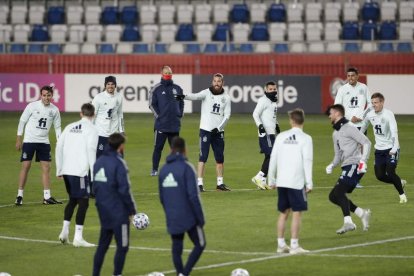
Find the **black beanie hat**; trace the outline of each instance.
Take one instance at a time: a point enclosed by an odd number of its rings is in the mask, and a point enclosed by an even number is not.
[[[115,85],[116,86],[117,86],[116,79],[116,77],[112,76],[107,76],[106,78],[105,76],[105,81],[104,85],[106,88],[107,83],[110,82],[114,83]]]

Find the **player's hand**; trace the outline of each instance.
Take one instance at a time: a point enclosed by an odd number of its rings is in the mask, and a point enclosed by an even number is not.
[[[176,94],[175,93],[174,98],[178,101],[184,100],[185,96],[186,95]]]
[[[305,191],[307,193],[311,193],[312,189],[306,188]]]
[[[16,145],[15,143],[16,150],[20,151],[22,147],[21,137],[19,135],[16,139]]]
[[[357,171],[358,174],[363,174],[367,172],[367,166],[366,164],[362,159],[359,163]]]
[[[276,183],[269,183],[268,185],[270,189],[276,189],[277,187]]]
[[[218,128],[215,128],[211,130],[211,133],[215,134],[219,133],[219,132]]]
[[[266,133],[266,131],[263,125],[264,124],[260,124],[258,127],[258,131],[260,135],[265,135]]]
[[[389,155],[391,155],[392,156],[396,154],[396,152],[391,152],[390,150]]]
[[[276,134],[279,134],[281,131],[279,125],[280,124],[276,124]]]
[[[363,120],[355,116],[354,115],[351,119],[351,122],[354,123],[360,122]]]
[[[331,174],[333,171],[333,167],[334,167],[332,163],[330,164],[326,167],[326,172],[327,174]]]

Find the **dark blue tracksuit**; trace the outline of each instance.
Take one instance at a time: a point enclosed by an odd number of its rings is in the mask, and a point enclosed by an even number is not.
[[[96,198],[95,199],[98,212],[101,224],[99,243],[95,254],[94,261],[93,275],[100,275],[100,271],[103,263],[106,252],[111,242],[114,235],[117,245],[117,249],[114,258],[114,270],[113,275],[121,275],[129,245],[129,217],[136,213],[136,208],[134,200],[130,191],[130,186],[128,174],[128,169],[125,162],[117,152],[108,148],[100,158],[98,158],[94,166],[94,183],[93,187]]]
[[[167,162],[162,168],[159,175],[159,191],[160,199],[166,215],[167,231],[171,235],[173,243],[172,247],[173,259],[177,274],[182,273],[185,275],[189,275],[193,267],[201,255],[206,245],[204,233],[202,228],[205,222],[198,189],[196,175],[195,171],[192,165],[188,162],[184,156],[178,153],[172,153],[167,158]],[[186,231],[194,244],[194,247],[184,268],[181,258],[183,250],[183,239]]]
[[[161,155],[166,139],[171,144],[172,138],[179,135],[181,124],[181,117],[183,116],[184,106],[184,101],[177,101],[174,97],[174,95],[183,95],[182,87],[174,84],[172,80],[167,80],[161,79],[161,82],[154,86],[149,93],[149,107],[153,113],[155,118],[154,127],[154,148],[152,160],[153,166],[153,170],[158,170]]]

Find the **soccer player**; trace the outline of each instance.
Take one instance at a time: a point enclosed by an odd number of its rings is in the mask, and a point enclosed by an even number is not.
[[[53,87],[49,86],[43,86],[40,90],[40,100],[28,104],[21,116],[18,126],[16,144],[16,150],[22,151],[21,158],[22,165],[19,176],[18,191],[15,204],[20,207],[23,203],[24,190],[34,154],[36,153],[36,162],[40,162],[42,173],[42,181],[44,190],[43,195],[43,204],[63,204],[51,196],[50,185],[50,178],[51,148],[49,140],[49,132],[53,123],[55,129],[56,139],[58,139],[61,133],[61,120],[59,110],[51,101],[53,97]],[[23,131],[25,133],[22,145],[22,139]]]
[[[231,115],[231,101],[229,95],[225,92],[223,87],[224,83],[224,76],[220,73],[213,74],[212,86],[198,93],[183,95],[177,95],[175,96],[177,100],[181,100],[185,98],[187,100],[201,100],[201,113],[199,137],[200,141],[200,150],[199,161],[197,170],[198,176],[198,186],[201,192],[204,192],[203,178],[205,171],[205,164],[208,158],[210,145],[212,147],[216,163],[217,184],[216,189],[218,191],[230,191],[230,188],[225,185],[223,180],[224,164],[224,148],[225,144],[224,137],[224,129]]]
[[[168,66],[163,66],[161,73],[162,74],[160,83],[156,84],[149,93],[149,107],[153,113],[155,118],[154,127],[154,148],[152,158],[152,167],[151,176],[156,176],[157,174],[163,148],[167,139],[170,146],[172,138],[179,135],[181,124],[181,119],[183,115],[184,107],[184,101],[176,101],[174,98],[175,95],[183,95],[182,88],[173,82],[172,77],[172,69]]]
[[[187,161],[185,143],[184,139],[177,136],[173,138],[171,145],[171,154],[167,157],[166,164],[162,167],[159,177],[159,190],[160,200],[165,212],[168,233],[171,234],[173,262],[178,275],[190,275],[193,267],[200,257],[206,245],[205,237],[203,227],[205,223],[204,216],[197,186],[197,181],[194,167]],[[194,247],[188,258],[184,267],[182,260],[184,234],[187,233],[193,243]]]
[[[354,213],[361,219],[364,231],[368,230],[371,213],[370,209],[363,209],[354,204],[351,200],[347,198],[346,193],[352,193],[360,178],[366,171],[366,163],[369,157],[371,143],[368,138],[355,127],[344,117],[345,111],[344,107],[339,104],[335,104],[328,109],[329,117],[334,129],[333,136],[333,142],[335,155],[333,161],[326,168],[326,173],[331,174],[334,168],[341,162],[342,173],[329,195],[330,201],[340,207],[342,211],[344,219],[344,225],[335,232],[338,234],[343,234],[349,231],[355,230],[357,226],[353,223],[350,212]]]
[[[115,90],[117,86],[116,78],[113,76],[106,76],[104,83],[104,91],[96,95],[92,101],[95,108],[95,124],[98,130],[99,138],[97,152],[97,158],[103,153],[104,149],[108,142],[108,137],[112,134],[118,132],[124,134],[125,130],[124,128],[123,111],[122,109],[123,99],[120,93],[116,92]]]
[[[114,270],[112,275],[121,275],[129,247],[129,229],[130,221],[136,213],[136,205],[130,190],[130,185],[127,166],[120,153],[124,150],[125,137],[119,133],[114,133],[109,136],[108,141],[108,147],[104,152],[97,160],[94,166],[94,183],[93,187],[96,197],[96,205],[101,225],[99,243],[94,257],[93,276],[99,276],[106,252],[114,235],[117,247],[114,258]]]
[[[88,171],[93,182],[93,168],[96,158],[96,147],[98,140],[98,133],[96,128],[93,124],[94,114],[95,109],[91,103],[86,103],[81,106],[80,120],[70,124],[65,128],[57,143],[56,150],[56,173],[58,177],[63,177],[66,188],[69,195],[69,200],[64,211],[64,218],[62,230],[59,236],[59,240],[63,243],[69,242],[69,228],[72,216],[77,205],[76,224],[73,242],[74,247],[90,247],[95,245],[85,241],[83,238],[83,230],[86,213],[89,206],[89,199],[90,189]]]
[[[336,96],[334,104],[341,104],[345,109],[345,117],[354,125],[360,129],[362,125],[362,121],[367,111],[369,111],[371,106],[370,99],[370,92],[368,88],[364,83],[358,82],[359,74],[358,70],[354,67],[350,67],[347,71],[347,83],[339,88]],[[362,188],[363,186],[359,184],[359,180],[356,188]]]
[[[269,169],[269,183],[271,187],[277,187],[278,195],[278,209],[280,213],[277,222],[277,230],[278,242],[277,253],[288,253],[293,254],[310,252],[302,248],[299,244],[299,234],[302,212],[307,210],[307,193],[311,192],[313,185],[312,175],[313,157],[313,146],[312,137],[303,132],[304,118],[304,111],[301,109],[294,109],[288,113],[291,129],[280,133],[276,138],[271,154]],[[285,226],[290,213],[292,213],[290,248],[286,243],[285,238]]]
[[[369,123],[372,125],[375,138],[375,164],[374,166],[376,178],[383,182],[393,184],[395,188],[399,193],[400,203],[407,203],[407,198],[402,187],[405,185],[406,181],[401,179],[396,173],[396,168],[398,163],[400,147],[399,143],[397,123],[393,112],[385,108],[384,105],[385,97],[380,93],[374,93],[371,97],[371,102],[374,110],[369,111],[363,122],[363,125],[361,129],[362,132],[366,131]]]
[[[280,133],[280,128],[277,119],[277,109],[278,93],[276,83],[273,81],[269,81],[264,86],[265,93],[258,101],[253,113],[253,117],[258,130],[260,152],[265,155],[260,171],[252,178],[252,182],[260,189],[264,190],[270,188],[266,183],[266,177],[268,172],[270,156],[276,135]]]

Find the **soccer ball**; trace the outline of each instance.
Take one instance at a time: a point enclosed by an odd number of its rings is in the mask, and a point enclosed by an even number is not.
[[[248,271],[244,269],[240,268],[236,268],[238,269],[234,269],[231,273],[231,276],[250,276]]]
[[[135,227],[139,230],[143,230],[147,228],[148,227],[150,223],[149,218],[145,213],[138,213],[134,215],[132,222]]]
[[[161,272],[152,272],[147,275],[148,276],[166,276]]]

